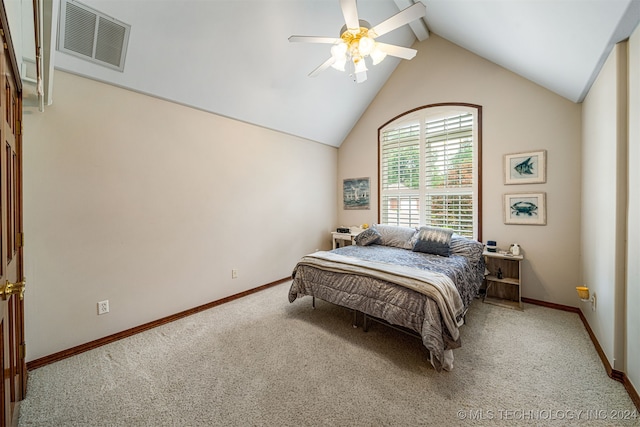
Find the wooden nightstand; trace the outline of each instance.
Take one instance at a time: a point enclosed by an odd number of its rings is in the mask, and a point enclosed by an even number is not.
[[[516,256],[508,254],[502,254],[494,252],[489,252],[485,250],[483,254],[489,274],[485,276],[486,290],[484,302],[493,304],[509,308],[523,310],[523,305],[521,299],[521,264],[524,258],[522,255]]]
[[[332,248],[335,249],[339,246],[337,241],[348,241],[351,245],[355,244],[355,237],[363,231],[363,229],[356,227],[350,227],[350,233],[345,233],[331,232],[332,238]]]

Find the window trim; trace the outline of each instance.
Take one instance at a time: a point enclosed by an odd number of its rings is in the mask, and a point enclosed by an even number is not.
[[[482,106],[477,104],[465,103],[448,102],[446,103],[438,103],[426,105],[409,110],[394,117],[383,124],[378,128],[378,160],[377,164],[378,176],[378,201],[377,212],[378,224],[381,220],[380,205],[382,198],[382,180],[380,175],[381,165],[381,141],[383,129],[393,122],[423,109],[439,107],[462,107],[476,109],[477,128],[477,181],[475,184],[475,189],[477,197],[477,240],[482,242],[482,214],[483,210],[482,193],[482,183],[483,179],[482,170],[483,157],[482,150],[482,140],[483,136],[482,127]]]

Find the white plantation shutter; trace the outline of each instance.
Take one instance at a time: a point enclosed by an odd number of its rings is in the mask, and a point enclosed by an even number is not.
[[[411,115],[412,120],[388,125],[380,132],[380,223],[415,227],[422,225],[452,228],[456,233],[473,238],[477,237],[477,144],[475,114],[467,109],[456,110],[448,107],[445,113],[440,112],[436,115],[429,107]]]
[[[418,225],[420,220],[420,164],[419,160],[420,150],[420,123],[414,122],[391,130],[383,134],[380,148],[381,156],[382,198],[381,203],[385,206],[381,222],[385,224],[412,226]]]
[[[381,202],[387,206],[387,208],[384,212],[382,218],[381,223],[385,224],[415,227],[420,225],[420,197],[417,195],[383,195]]]
[[[473,114],[467,113],[442,118],[425,123],[425,191],[426,195],[425,212],[425,225],[453,228],[458,234],[473,237],[473,192],[474,188],[473,161]]]

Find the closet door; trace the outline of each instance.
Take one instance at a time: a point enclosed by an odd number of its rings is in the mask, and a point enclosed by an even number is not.
[[[0,169],[0,341],[1,366],[5,381],[0,381],[0,417],[3,425],[11,425],[18,413],[16,405],[24,396],[26,383],[25,346],[24,339],[24,297],[22,212],[22,170],[21,129],[22,115],[21,88],[10,37],[6,23],[6,15],[2,7],[2,26],[0,33],[2,40],[2,49],[0,61]]]

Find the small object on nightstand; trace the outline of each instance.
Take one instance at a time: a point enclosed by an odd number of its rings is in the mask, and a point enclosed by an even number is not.
[[[516,243],[515,243],[511,245],[510,250],[511,254],[515,256],[519,256],[520,254],[520,248],[518,244]]]

